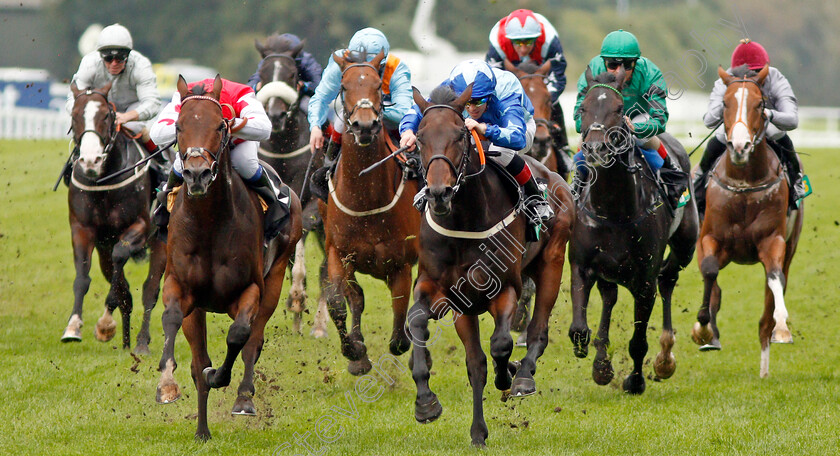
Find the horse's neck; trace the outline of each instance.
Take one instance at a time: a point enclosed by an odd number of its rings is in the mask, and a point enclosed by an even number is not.
[[[776,175],[776,166],[771,166],[778,160],[774,160],[774,154],[766,139],[765,139],[756,145],[746,164],[742,166],[737,166],[732,163],[728,152],[726,153],[725,162],[725,166],[726,176],[734,180],[741,181],[745,183],[760,183]]]
[[[454,229],[469,231],[478,231],[486,229],[491,225],[499,222],[513,207],[515,202],[501,175],[499,171],[488,166],[483,173],[464,182],[458,192],[452,198],[452,210],[448,217],[452,224],[446,224]],[[473,173],[478,170],[467,171]]]
[[[615,163],[608,168],[598,167],[597,174],[589,189],[589,203],[598,214],[617,218],[632,217],[638,214],[643,203],[644,193],[640,187],[639,172],[631,173],[620,163]]]

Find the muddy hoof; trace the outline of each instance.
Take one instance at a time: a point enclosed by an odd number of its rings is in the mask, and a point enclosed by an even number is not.
[[[432,400],[424,404],[421,404],[415,401],[415,419],[419,422],[425,424],[435,421],[442,413],[442,407],[436,395],[433,394]]]
[[[160,404],[168,404],[177,401],[181,396],[180,387],[179,389],[178,385],[173,383],[157,387],[156,396],[156,402]]]
[[[390,351],[393,355],[398,356],[403,354],[408,351],[411,347],[411,343],[407,337],[406,337],[404,332],[400,332],[402,337],[395,338],[390,341],[389,346]]]
[[[698,322],[695,323],[692,330],[691,336],[693,341],[698,345],[705,345],[710,343],[714,336],[710,324],[702,325]]]
[[[699,347],[699,351],[705,352],[706,351],[718,351],[722,349],[722,347],[718,339],[714,339],[705,345]]]
[[[95,335],[96,339],[102,342],[107,342],[111,340],[115,335],[116,329],[116,322],[112,319],[103,321],[102,317],[97,323],[95,330]]]
[[[623,386],[624,392],[630,394],[639,395],[644,392],[646,387],[644,377],[640,374],[631,374],[625,379]]]
[[[674,353],[669,353],[667,357],[661,352],[659,352],[654,362],[654,370],[657,380],[667,379],[671,377],[675,371],[676,365]]]
[[[788,330],[784,329],[785,330],[773,330],[771,338],[771,343],[784,344],[792,344],[793,342],[792,335]]]
[[[212,438],[210,433],[208,429],[207,431],[196,431],[195,438],[196,442],[206,442]]]
[[[243,397],[238,397],[235,403],[231,413],[232,415],[245,416],[256,416],[256,411],[255,407],[251,398]]]
[[[145,343],[138,343],[133,351],[134,354],[142,356],[146,356],[150,355],[150,350],[147,344]]]
[[[317,339],[327,337],[328,335],[326,328],[319,327],[317,326],[313,326],[309,335]]]
[[[356,376],[360,376],[366,374],[371,370],[372,366],[370,361],[366,356],[362,359],[349,362],[348,366],[348,370],[352,375]]]
[[[486,448],[485,438],[479,438],[481,437],[477,438],[473,438],[471,444],[475,447],[479,449],[483,449]]]
[[[72,330],[68,328],[63,335],[60,340],[65,343],[70,342],[81,342],[82,340],[81,333],[80,329]]]
[[[511,397],[522,397],[529,396],[536,393],[536,386],[535,382],[533,378],[521,378],[519,377],[514,379],[511,388]]]
[[[211,367],[207,367],[202,371],[206,384],[211,388],[219,388],[229,386],[230,382],[230,377],[229,372],[226,378],[221,378],[217,370]]]
[[[614,377],[614,369],[609,360],[602,360],[596,359],[593,364],[592,376],[595,383],[602,386],[610,383]]]

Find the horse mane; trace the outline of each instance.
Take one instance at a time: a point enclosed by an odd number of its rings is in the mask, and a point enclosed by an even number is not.
[[[758,71],[749,69],[748,64],[744,64],[737,67],[731,69],[733,76],[740,78],[748,78],[753,77],[758,74]]]
[[[367,63],[367,59],[368,53],[365,51],[352,51],[344,54],[345,61],[348,63]]]
[[[431,92],[430,97],[430,103],[435,104],[440,104],[449,105],[456,100],[458,96],[450,86],[446,84],[442,84],[437,87]]]
[[[529,74],[532,74],[536,73],[539,68],[539,66],[532,61],[527,61],[529,62],[524,62],[518,65],[517,68],[522,71]]]

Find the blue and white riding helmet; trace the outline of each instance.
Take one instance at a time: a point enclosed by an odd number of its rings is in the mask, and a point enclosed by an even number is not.
[[[454,67],[449,76],[448,83],[455,93],[460,96],[469,84],[473,84],[471,98],[483,98],[491,95],[495,92],[496,84],[496,78],[491,68],[484,60],[478,59],[472,59],[461,62]]]
[[[388,40],[380,30],[369,27],[357,31],[352,37],[348,45],[348,50],[352,53],[366,53],[366,61],[371,61],[380,51],[384,51],[384,57],[381,63],[383,64],[386,62],[390,47]]]

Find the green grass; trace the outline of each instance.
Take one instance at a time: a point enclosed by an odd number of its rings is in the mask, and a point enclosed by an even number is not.
[[[256,419],[229,416],[243,368],[237,362],[231,387],[210,392],[209,421],[213,439],[205,444],[195,443],[195,391],[189,372],[190,352],[182,335],[176,341],[177,378],[186,397],[166,407],[155,403],[156,369],[162,347],[161,303],[152,314],[152,354],[138,363],[114,341],[102,344],[93,338],[93,326],[102,312],[107,286],[95,264],[84,312],[83,343],[61,345],[59,341],[72,306],[73,271],[65,187],[50,191],[67,149],[63,142],[0,141],[0,348],[3,419],[0,423],[0,454],[114,455],[119,454],[269,454],[280,445],[309,433],[307,442],[329,454],[475,454],[469,443],[471,401],[462,347],[452,328],[442,328],[442,336],[431,349],[434,362],[431,384],[445,408],[440,420],[425,426],[413,419],[414,385],[410,375],[393,367],[386,371],[397,380],[370,403],[362,402],[338,348],[334,326],[325,341],[291,333],[291,316],[280,309],[268,324],[266,346],[257,367]],[[837,313],[840,216],[834,206],[837,196],[836,150],[810,150],[804,161],[817,193],[808,198],[804,233],[791,271],[786,300],[795,344],[771,347],[770,378],[759,379],[758,319],[763,305],[763,272],[761,266],[729,266],[719,275],[724,299],[719,319],[723,351],[700,354],[689,335],[703,291],[695,262],[684,271],[674,295],[677,372],[665,382],[648,381],[646,393],[637,397],[622,394],[618,385],[631,368],[627,348],[632,326],[632,302],[623,290],[614,313],[611,348],[617,373],[614,383],[602,388],[591,380],[592,354],[586,361],[574,358],[567,333],[571,318],[567,273],[551,320],[550,343],[537,368],[538,396],[501,403],[490,378],[485,393],[485,415],[490,432],[487,454],[665,454],[706,455],[727,454],[837,454],[840,393],[840,363]],[[368,302],[362,325],[373,361],[386,353],[392,317],[384,284],[361,277]],[[208,332],[210,355],[217,364],[222,360],[228,317],[211,316]],[[132,340],[140,326],[140,288],[148,264],[129,264],[127,273],[135,298]],[[334,442],[324,444],[316,436],[318,419],[326,414],[336,422]],[[657,305],[648,334],[650,359],[657,352],[661,315]],[[595,329],[601,301],[594,292],[589,324]],[[347,418],[335,409],[348,409],[348,396],[354,401],[359,416]],[[492,323],[486,318],[482,321],[486,352]],[[310,284],[315,284],[316,257],[309,257]],[[303,447],[283,454],[308,454]],[[517,347],[514,358],[525,353]]]

